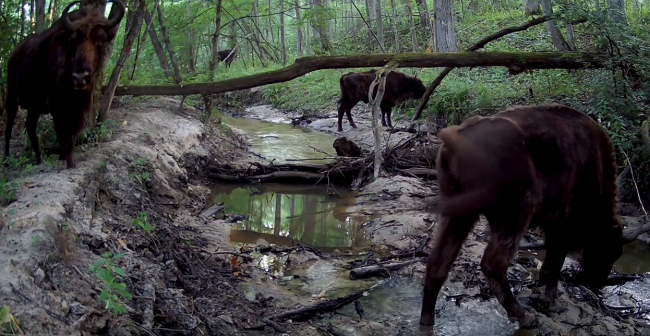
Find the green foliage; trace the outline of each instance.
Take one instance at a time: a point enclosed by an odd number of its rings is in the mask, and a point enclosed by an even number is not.
[[[138,218],[134,218],[132,221],[133,225],[135,225],[139,227],[143,230],[148,234],[151,234],[155,228],[149,221],[147,212],[140,212],[138,216]]]
[[[16,191],[19,187],[17,181],[8,181],[6,176],[2,176],[0,179],[0,205],[4,206],[16,200]]]
[[[149,161],[145,158],[140,157],[135,159],[133,165],[133,172],[129,175],[135,180],[142,186],[151,181],[151,175],[149,167]]]
[[[98,280],[104,283],[104,288],[101,293],[99,299],[100,302],[105,303],[105,309],[111,310],[116,316],[127,312],[126,308],[120,303],[120,299],[131,299],[132,295],[126,290],[126,284],[121,282],[126,276],[125,272],[122,268],[115,266],[115,262],[124,256],[123,254],[112,255],[111,253],[104,253],[101,259],[97,260],[91,267],[91,272],[95,274]]]
[[[5,306],[0,309],[0,334],[5,335],[11,335],[22,334],[22,331],[16,318],[12,315],[8,306]]]

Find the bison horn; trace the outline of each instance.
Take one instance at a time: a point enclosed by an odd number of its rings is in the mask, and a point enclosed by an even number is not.
[[[80,4],[82,2],[80,1],[75,1],[70,3],[65,7],[61,16],[62,21],[65,27],[69,30],[74,30],[74,28],[73,24],[69,18],[68,16],[68,12],[70,8],[76,4]]]
[[[125,7],[123,3],[119,0],[108,0],[107,2],[113,3],[114,6],[118,6],[118,11],[117,15],[113,18],[109,20],[106,27],[109,29],[115,27],[122,19],[125,13]]]

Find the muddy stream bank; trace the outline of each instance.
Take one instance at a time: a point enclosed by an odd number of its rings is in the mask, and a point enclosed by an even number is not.
[[[392,335],[417,333],[424,263],[418,262],[394,272],[390,276],[350,281],[350,268],[357,267],[370,258],[380,258],[432,244],[427,238],[435,229],[435,216],[419,209],[436,199],[422,195],[436,195],[436,184],[413,178],[399,176],[380,179],[355,193],[345,186],[297,185],[272,183],[252,184],[212,184],[212,202],[225,204],[225,213],[239,218],[229,231],[231,246],[243,250],[269,251],[269,246],[294,246],[304,244],[318,249],[326,258],[312,253],[259,253],[255,261],[256,280],[243,285],[244,290],[275,297],[281,305],[308,304],[323,298],[331,299],[367,289],[358,301],[364,309],[364,318],[360,320],[353,304],[346,305],[335,314],[324,319],[333,325],[330,332],[345,335]],[[439,315],[434,329],[438,335],[551,335],[646,334],[648,330],[644,328],[649,302],[644,289],[650,282],[641,275],[640,279],[604,289],[603,302],[609,307],[634,316],[638,321],[617,321],[600,313],[601,321],[597,319],[599,309],[586,303],[584,297],[590,295],[570,287],[561,287],[561,313],[538,314],[542,325],[534,330],[517,330],[516,324],[509,323],[503,309],[493,297],[485,296],[485,283],[478,266],[486,238],[485,224],[482,220],[466,243],[439,301]],[[247,109],[246,119],[226,117],[223,123],[240,129],[247,137],[252,150],[267,159],[285,163],[289,159],[316,159],[333,152],[332,143],[337,136],[335,113],[297,127],[289,124],[294,115],[285,114],[265,104]],[[517,284],[515,290],[521,303],[535,305],[539,295],[530,289],[544,255],[543,251],[529,252],[523,250],[509,271],[509,278]],[[650,272],[650,250],[645,243],[638,241],[626,247],[614,270],[623,274],[640,274]],[[344,135],[366,148],[371,148],[372,134],[369,120],[359,113],[354,115],[360,127],[356,129],[344,128]],[[393,145],[409,135],[398,133],[383,138]],[[570,272],[574,261],[567,259],[564,272]]]

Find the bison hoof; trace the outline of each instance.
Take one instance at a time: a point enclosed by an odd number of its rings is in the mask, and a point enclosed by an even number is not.
[[[356,129],[358,127],[354,124],[352,124],[351,127]]]

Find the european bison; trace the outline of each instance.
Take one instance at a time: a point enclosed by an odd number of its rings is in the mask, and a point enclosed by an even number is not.
[[[408,76],[399,72],[392,71],[387,76],[384,96],[380,104],[382,121],[382,127],[387,125],[392,129],[391,115],[392,107],[397,103],[411,99],[420,99],[423,95],[426,89],[422,82],[417,78]],[[338,112],[338,132],[342,132],[342,118],[346,113],[351,127],[357,128],[351,116],[351,109],[360,101],[368,104],[368,93],[371,84],[374,80],[376,76],[376,69],[364,72],[356,73],[349,72],[341,76],[340,81],[341,96],[337,103],[340,104]],[[373,93],[373,97],[376,94],[378,85]]]
[[[5,139],[5,156],[9,156],[9,146],[12,130],[19,105],[28,110],[26,121],[26,128],[30,142],[35,153],[37,164],[41,164],[41,153],[36,133],[39,115],[51,113],[58,141],[62,148],[61,159],[65,158],[68,168],[75,168],[73,156],[74,138],[83,128],[85,116],[92,108],[93,100],[94,74],[98,68],[103,46],[114,39],[117,32],[117,25],[124,16],[125,8],[121,0],[108,0],[118,7],[117,15],[109,20],[105,18],[103,12],[93,8],[83,8],[68,13],[71,7],[81,1],[74,1],[66,6],[60,18],[53,23],[50,28],[36,34],[31,34],[18,44],[10,56],[7,67],[8,79],[5,107],[7,111]]]
[[[218,51],[219,56],[221,61],[226,63],[226,67],[230,67],[230,66],[233,61],[235,57],[235,52],[231,49],[227,49],[229,50]],[[230,56],[230,57],[227,56],[231,55]]]
[[[614,262],[620,257],[624,244],[636,238],[641,231],[623,233],[618,214],[617,168],[614,149],[607,135],[598,123],[582,112],[562,105],[546,105],[509,108],[491,117],[471,117],[458,126],[447,127],[438,133],[442,143],[436,162],[441,197],[438,210],[440,218],[435,244],[427,261],[424,292],[420,321],[423,326],[434,325],[436,298],[465,239],[481,213],[488,219],[491,230],[491,236],[481,261],[481,268],[499,302],[506,310],[511,321],[517,320],[522,328],[530,325],[534,317],[525,312],[510,290],[506,274],[508,266],[516,253],[520,239],[528,227],[540,226],[544,229],[547,252],[540,272],[539,285],[546,285],[544,296],[548,304],[553,303],[557,295],[557,282],[563,262],[569,250],[582,250],[582,270],[577,281],[593,289],[598,289],[604,285]]]

